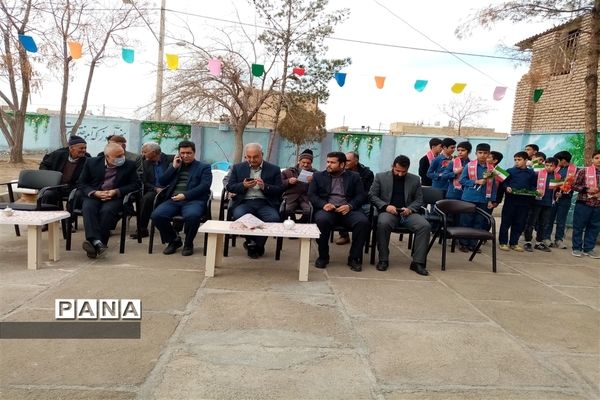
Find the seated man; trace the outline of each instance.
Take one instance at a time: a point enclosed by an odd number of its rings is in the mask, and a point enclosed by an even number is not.
[[[65,188],[48,190],[43,194],[42,203],[49,204],[59,204],[63,198],[67,197],[71,191],[75,188],[86,161],[90,156],[86,151],[87,144],[83,138],[78,136],[71,136],[68,140],[68,147],[58,149],[44,156],[39,167],[40,170],[50,170],[62,172],[62,177],[61,184],[67,185]]]
[[[306,181],[300,181],[298,178],[302,170],[312,173],[317,172],[312,166],[313,156],[311,149],[306,149],[298,157],[298,162],[297,166],[286,169],[282,173],[283,186],[285,190],[283,197],[286,203],[285,218],[291,217],[295,219],[294,211],[302,209],[302,217],[300,222],[309,222],[310,214],[310,205],[307,192],[309,184],[312,180],[312,175],[306,177]]]
[[[160,233],[162,242],[168,244],[162,253],[168,255],[172,254],[183,245],[182,256],[189,256],[193,254],[193,241],[196,235],[202,218],[206,211],[206,203],[210,195],[210,187],[212,183],[211,165],[195,160],[195,144],[190,141],[181,141],[178,146],[179,152],[173,159],[172,164],[159,179],[159,184],[165,188],[167,200],[159,205],[150,216]],[[184,228],[185,238],[184,244],[171,224],[171,219],[177,215],[182,215],[185,222]]]
[[[265,222],[280,222],[279,207],[281,196],[283,192],[283,187],[280,168],[276,165],[264,161],[262,147],[259,143],[250,143],[245,146],[245,162],[238,163],[233,166],[225,189],[236,196],[232,196],[232,216],[234,220],[248,213],[252,214]],[[244,244],[248,256],[255,259],[263,255],[267,237],[248,236]]]
[[[325,268],[329,262],[329,238],[332,228],[338,224],[352,230],[353,238],[348,259],[348,265],[353,271],[360,272],[362,268],[362,251],[369,232],[369,224],[367,216],[362,212],[361,207],[366,201],[367,197],[359,174],[345,169],[346,155],[342,152],[332,152],[327,155],[327,166],[326,171],[318,172],[313,175],[313,179],[309,187],[309,197],[315,211],[315,222],[322,233],[317,241],[319,255],[315,263],[316,268]]]
[[[83,247],[89,258],[102,257],[106,251],[111,229],[116,225],[124,196],[140,188],[140,184],[134,162],[125,159],[124,150],[121,146],[115,143],[110,143],[105,147],[104,156],[91,158],[86,162],[78,182],[78,187],[83,193],[82,211],[85,228],[85,235],[86,239],[83,243]]]
[[[142,155],[127,151],[126,147],[127,139],[122,135],[118,135],[114,134],[108,136],[107,139],[108,143],[114,143],[118,144],[122,147],[125,152],[125,156],[127,160],[133,161],[135,164],[137,173],[141,176],[143,171],[142,170]],[[98,156],[102,156],[102,153],[99,153]]]
[[[377,245],[379,256],[379,261],[376,267],[379,271],[387,271],[389,264],[389,243],[392,230],[398,227],[406,227],[415,233],[413,262],[411,262],[410,269],[421,275],[428,275],[425,265],[426,265],[427,250],[430,238],[431,227],[427,220],[418,212],[423,203],[422,187],[418,176],[408,173],[410,165],[410,159],[403,155],[395,157],[391,171],[378,173],[369,193],[369,198],[379,212],[377,223]]]
[[[144,159],[143,164],[142,185],[143,183],[143,197],[141,202],[140,219],[138,223],[139,230],[142,237],[149,237],[148,227],[148,223],[153,210],[153,205],[155,197],[163,188],[159,181],[162,176],[169,167],[173,160],[173,156],[162,153],[160,145],[154,142],[147,142],[142,147],[142,154]],[[137,232],[131,235],[131,238],[137,239]]]

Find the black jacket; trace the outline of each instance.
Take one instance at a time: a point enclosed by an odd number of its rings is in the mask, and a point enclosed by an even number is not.
[[[370,169],[370,168],[360,163],[358,163],[357,167],[357,171],[363,184],[364,192],[368,193],[374,181],[374,174]]]
[[[319,210],[323,209],[324,205],[328,203],[328,199],[331,192],[332,180],[331,175],[326,171],[322,171],[314,174],[308,190],[309,198],[315,210]],[[344,171],[342,176],[345,194],[348,202],[351,206],[353,210],[358,210],[361,206],[367,202],[367,196],[359,174],[352,171]]]
[[[143,182],[144,193],[154,191],[155,187],[155,177],[154,166],[153,162],[144,159],[143,163],[142,184]],[[174,155],[169,155],[161,153],[160,157],[159,164],[162,168],[163,174],[167,171],[173,160]]]
[[[419,161],[419,166],[418,175],[420,176],[421,180],[421,185],[424,186],[431,186],[432,184],[432,180],[427,175],[430,166],[430,162],[427,156],[428,155],[424,155]]]
[[[42,160],[39,167],[40,170],[50,170],[62,172],[66,163],[68,162],[69,152],[68,146],[64,148],[61,148],[45,155]],[[76,167],[72,177],[71,182],[67,182],[65,183],[71,186],[75,186],[83,169],[85,163],[88,158],[90,158],[90,154],[86,153],[86,156],[77,160],[77,167]]]
[[[278,209],[281,202],[281,197],[284,190],[282,181],[280,168],[276,165],[263,161],[261,177],[265,184],[263,192],[266,199],[271,206]],[[232,167],[228,182],[226,186],[226,191],[237,194],[233,198],[232,209],[245,199],[246,190],[243,185],[243,180],[250,177],[250,165],[246,162],[241,162]]]
[[[105,178],[106,166],[104,157],[94,157],[88,159],[84,166],[78,182],[78,188],[83,191],[85,196],[89,197],[92,192],[100,190]],[[119,197],[123,197],[127,194],[136,190],[140,189],[140,181],[136,169],[135,163],[127,159],[124,164],[117,168],[117,172],[115,180],[115,187],[119,192]]]

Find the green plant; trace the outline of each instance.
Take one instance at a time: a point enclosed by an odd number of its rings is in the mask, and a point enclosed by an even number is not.
[[[571,135],[567,138],[567,142],[569,146],[567,149],[572,155],[572,163],[580,167],[585,166],[584,157],[585,137],[583,133],[579,133],[581,134]],[[596,141],[596,148],[600,148],[600,136],[597,132]]]
[[[168,122],[146,121],[141,122],[142,135],[145,139],[149,139],[158,143],[161,144],[163,140],[172,139],[177,141],[188,140],[191,138],[191,125]]]
[[[354,151],[358,152],[362,142],[366,143],[367,151],[367,156],[370,157],[373,148],[376,143],[381,147],[382,141],[382,135],[362,133],[336,133],[334,136],[339,146],[339,148],[341,151],[343,146],[351,146]]]
[[[25,123],[34,126],[34,137],[37,142],[40,130],[40,129],[45,130],[48,126],[50,118],[48,115],[44,114],[31,113],[27,113],[25,117]]]

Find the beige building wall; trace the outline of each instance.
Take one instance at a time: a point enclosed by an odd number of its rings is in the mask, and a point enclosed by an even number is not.
[[[390,133],[397,136],[409,134],[420,135],[424,135],[434,137],[448,137],[457,136],[457,129],[450,127],[443,127],[427,126],[404,122],[395,122],[390,125]],[[461,127],[461,137],[487,137],[506,138],[508,134],[497,132],[491,128],[467,127]]]
[[[585,103],[584,105],[586,65],[589,37],[585,32],[589,23],[589,18],[577,19],[518,43],[517,46],[523,50],[532,49],[532,58],[529,72],[522,77],[517,86],[513,114],[511,132],[518,133],[534,133],[581,132],[584,128],[584,121]],[[580,29],[569,73],[559,73],[565,71],[564,66],[561,62],[569,50],[564,48],[565,39],[568,33]],[[537,103],[533,101],[534,91],[538,88],[545,90]],[[600,97],[598,113],[600,119]]]

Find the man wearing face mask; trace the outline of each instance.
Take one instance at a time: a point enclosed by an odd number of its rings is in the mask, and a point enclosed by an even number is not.
[[[134,162],[125,159],[123,147],[115,143],[110,143],[105,147],[104,156],[93,157],[87,161],[78,182],[78,187],[83,193],[83,200],[82,211],[85,229],[85,235],[86,239],[82,245],[89,258],[103,257],[107,249],[107,245],[111,229],[116,225],[124,196],[140,188],[140,183]]]

